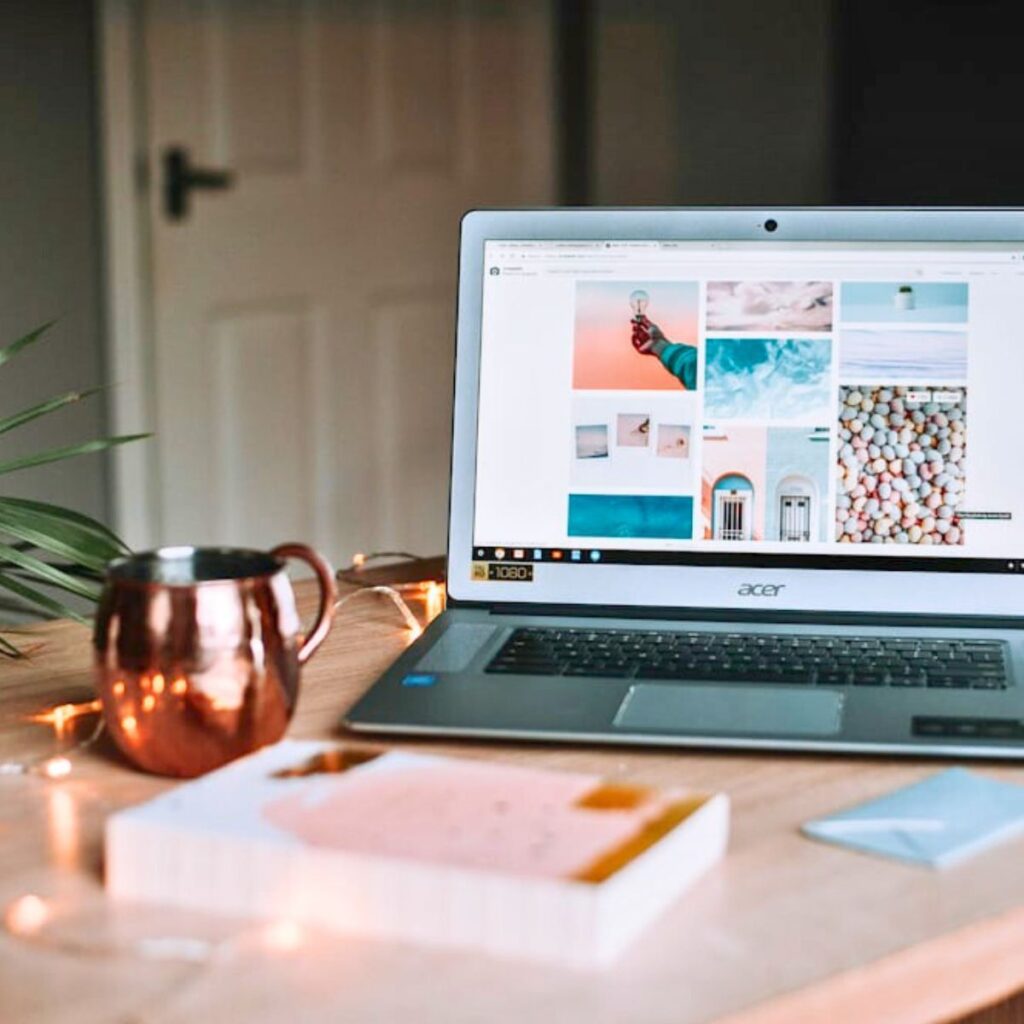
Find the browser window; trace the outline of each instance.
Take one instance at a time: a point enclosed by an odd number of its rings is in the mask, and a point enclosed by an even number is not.
[[[485,245],[473,557],[533,561],[884,567],[955,569],[1018,571],[1024,485],[1013,454],[1024,369],[1024,263],[1020,249],[998,244],[612,242],[487,241]]]

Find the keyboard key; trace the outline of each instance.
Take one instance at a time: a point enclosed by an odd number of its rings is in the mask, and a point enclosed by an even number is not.
[[[601,666],[572,666],[566,669],[564,674],[568,676],[587,676],[611,678],[624,678],[632,675],[632,669],[605,665]]]
[[[562,665],[550,663],[502,662],[490,664],[486,672],[525,675],[562,675]]]
[[[850,685],[852,681],[852,673],[844,670],[833,670],[829,671],[819,672],[817,681],[819,685]]]

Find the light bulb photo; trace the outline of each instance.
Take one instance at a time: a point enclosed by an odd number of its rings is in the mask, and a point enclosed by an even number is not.
[[[632,292],[629,297],[629,304],[637,318],[644,317],[650,300],[648,293],[640,288]]]

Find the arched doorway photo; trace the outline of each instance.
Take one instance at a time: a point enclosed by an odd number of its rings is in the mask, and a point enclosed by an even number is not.
[[[751,540],[752,533],[754,489],[749,479],[739,474],[730,474],[719,479],[714,485],[713,496],[712,533],[715,540]]]
[[[813,481],[806,476],[794,474],[786,477],[777,484],[775,500],[778,511],[778,540],[784,542],[806,542],[816,536],[819,508],[817,489]]]

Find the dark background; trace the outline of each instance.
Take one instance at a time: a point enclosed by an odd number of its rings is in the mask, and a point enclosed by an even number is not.
[[[1024,88],[1024,5],[1006,0],[716,0],[563,0],[558,4],[563,132],[563,196],[571,203],[761,204],[1014,205],[1022,202],[1024,139],[1021,128]],[[651,187],[651,174],[639,168],[636,197],[628,179],[610,181],[608,166],[616,161],[607,134],[618,134],[623,146],[635,144],[639,164],[652,134],[672,136],[668,154],[655,144],[657,159],[674,166]],[[627,139],[608,108],[617,102],[631,110],[639,127],[634,140]],[[609,74],[619,99],[607,97]]]
[[[836,100],[834,110],[832,199],[841,204],[1017,205],[1022,203],[1024,142],[1021,121],[1024,96],[1024,31],[1021,4],[992,0],[969,2],[860,0],[838,4],[834,28]]]

